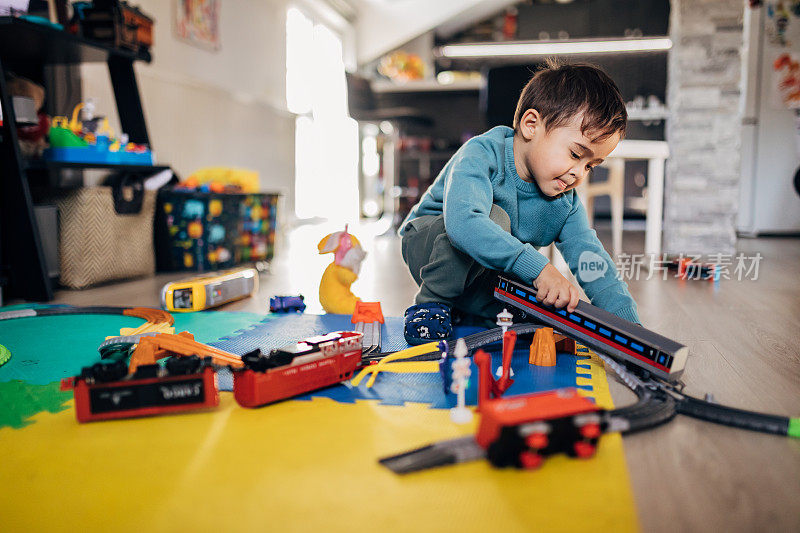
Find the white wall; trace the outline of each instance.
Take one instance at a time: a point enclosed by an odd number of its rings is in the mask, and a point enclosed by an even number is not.
[[[290,5],[296,5],[341,34],[345,47],[345,63],[350,68],[354,67],[356,44],[359,59],[376,57],[445,22],[481,15],[490,5],[493,10],[501,9],[512,0],[402,0],[353,0],[357,12],[356,31],[348,31],[346,18],[352,18],[353,12],[342,15],[325,0],[224,0],[221,4],[221,50],[212,53],[179,40],[174,36],[173,0],[137,0],[136,4],[156,19],[152,64],[136,63],[136,71],[151,142],[159,162],[171,165],[179,174],[186,176],[199,167],[212,165],[239,166],[258,170],[263,190],[283,192],[286,198],[284,214],[294,214],[294,117],[285,109],[285,12]],[[120,131],[113,95],[105,64],[86,64],[81,67],[83,96],[96,98],[98,112],[108,114],[113,128]]]
[[[137,5],[156,19],[152,64],[136,63],[136,71],[150,139],[159,163],[169,164],[181,175],[186,176],[199,167],[214,165],[250,168],[259,171],[262,190],[283,192],[286,197],[284,214],[293,213],[294,149],[294,117],[285,110],[285,13],[290,2],[286,0],[223,0],[220,18],[221,50],[212,53],[179,40],[173,34],[173,0],[137,0]],[[83,96],[96,98],[98,112],[108,114],[113,127],[120,131],[113,94],[105,65],[82,65]]]

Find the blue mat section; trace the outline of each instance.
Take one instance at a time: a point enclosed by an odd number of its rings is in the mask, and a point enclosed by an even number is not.
[[[358,400],[375,400],[384,405],[402,405],[406,402],[425,403],[434,408],[449,408],[455,406],[455,395],[444,393],[442,377],[438,374],[403,374],[381,373],[372,388],[367,388],[364,381],[356,388],[347,383],[314,392],[294,399],[307,400],[316,397],[325,397],[344,403],[352,403]],[[349,316],[343,315],[270,315],[258,324],[239,333],[210,344],[222,349],[240,355],[258,347],[263,351],[293,343],[304,338],[333,331],[353,329]],[[569,354],[559,353],[556,367],[540,367],[528,364],[530,336],[519,338],[512,362],[515,381],[506,394],[514,395],[551,390],[563,387],[574,387],[580,371],[577,366],[579,357]],[[382,351],[397,351],[408,347],[403,337],[403,319],[398,317],[387,317],[382,332]],[[467,403],[475,406],[477,398],[477,367],[473,364],[467,395]],[[500,343],[486,350],[492,355],[494,371],[501,365]],[[229,375],[218,375],[220,390],[232,390],[232,379]],[[480,331],[480,329],[457,327],[454,332],[459,337]]]
[[[296,314],[270,314],[258,323],[234,335],[223,337],[211,344],[221,349],[240,355],[257,348],[270,349],[294,343],[307,337],[339,330],[353,330],[349,315],[320,315]],[[382,351],[396,351],[409,347],[403,337],[403,318],[387,317],[382,329]]]

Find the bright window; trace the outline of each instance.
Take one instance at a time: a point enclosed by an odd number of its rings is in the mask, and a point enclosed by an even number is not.
[[[298,218],[305,219],[319,217],[344,223],[355,221],[358,216],[358,129],[356,121],[348,117],[342,39],[323,24],[316,23],[295,7],[287,10],[286,30],[287,34],[286,94],[288,110],[296,115],[295,180],[295,211]]]

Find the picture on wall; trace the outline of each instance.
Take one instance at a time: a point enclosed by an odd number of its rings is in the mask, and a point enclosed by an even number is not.
[[[174,0],[174,11],[175,31],[178,38],[198,47],[213,51],[218,51],[221,47],[219,25],[219,17],[222,0]]]

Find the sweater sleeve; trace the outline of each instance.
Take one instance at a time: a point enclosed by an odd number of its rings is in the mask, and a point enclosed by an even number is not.
[[[443,209],[445,229],[453,246],[473,258],[484,267],[512,274],[530,285],[549,261],[531,245],[523,242],[504,230],[489,218],[493,202],[492,178],[497,172],[496,156],[478,142],[466,144],[454,159],[445,177]]]
[[[591,303],[631,322],[641,323],[635,302],[630,294],[626,283],[619,278],[616,266],[598,238],[594,229],[589,226],[588,219],[584,208],[576,193],[573,193],[573,205],[556,241],[556,246],[564,257],[571,271],[576,277],[589,298]]]

